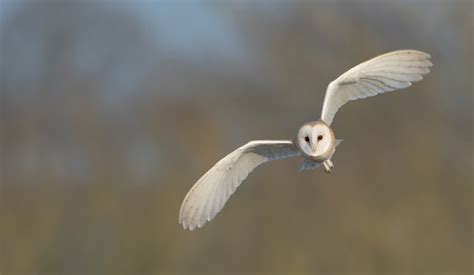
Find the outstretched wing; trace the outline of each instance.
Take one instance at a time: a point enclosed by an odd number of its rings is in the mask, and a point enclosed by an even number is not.
[[[259,165],[268,161],[300,155],[299,150],[295,147],[291,141],[279,141],[261,140],[259,141],[252,141],[237,149],[226,156],[214,165],[207,173],[203,175],[191,189],[186,196],[181,206],[179,217],[179,222],[183,224],[183,227],[192,230],[196,227],[200,227],[215,217],[218,212],[222,209],[229,198],[251,171]]]
[[[323,105],[321,119],[329,125],[331,124],[338,109],[343,105],[349,101],[373,96],[382,93],[408,87],[413,83],[423,79],[422,75],[426,74],[430,72],[429,67],[433,66],[429,60],[430,54],[415,50],[401,50],[384,54],[362,63],[354,67],[337,78],[328,85]]]

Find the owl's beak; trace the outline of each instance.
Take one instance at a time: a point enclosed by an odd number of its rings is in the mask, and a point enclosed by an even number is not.
[[[312,151],[315,152],[316,152],[317,146],[317,142],[318,144],[317,140],[316,142],[311,144]]]
[[[312,134],[311,144],[311,148],[314,153],[316,153],[316,150],[318,146],[319,140],[317,139],[317,135],[314,131]]]

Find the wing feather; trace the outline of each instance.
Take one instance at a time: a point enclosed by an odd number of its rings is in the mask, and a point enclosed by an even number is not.
[[[201,227],[208,221],[212,220],[223,207],[229,198],[251,171],[259,165],[268,161],[300,155],[299,150],[295,147],[291,141],[266,141],[252,141],[230,153],[218,162],[207,172],[203,175],[191,189],[186,196],[181,206],[179,217],[179,221],[185,229],[188,228],[192,230],[197,227]]]
[[[429,68],[432,64],[429,59],[430,55],[421,51],[413,50],[401,50],[384,54],[362,63],[354,67],[343,74],[329,84],[326,93],[322,110],[321,119],[329,125],[331,124],[338,109],[343,105],[349,101],[368,97],[387,92],[409,87],[413,83],[423,79],[423,75],[430,72]]]

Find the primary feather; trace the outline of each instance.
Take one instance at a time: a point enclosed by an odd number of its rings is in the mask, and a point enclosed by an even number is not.
[[[338,109],[343,105],[349,101],[373,96],[377,94],[409,87],[413,82],[419,81],[423,78],[422,75],[429,73],[429,67],[433,66],[429,60],[430,54],[415,50],[400,50],[381,55],[360,64],[354,67],[337,78],[328,85],[322,109],[321,119],[329,125],[331,124]]]
[[[268,161],[301,155],[299,151],[291,141],[278,141],[262,140],[260,141],[252,141],[237,149],[226,156],[214,165],[207,173],[203,175],[191,189],[186,196],[181,206],[179,217],[179,222],[183,224],[183,227],[192,230],[203,225],[215,217],[218,212],[222,209],[229,198],[249,173],[259,165]]]

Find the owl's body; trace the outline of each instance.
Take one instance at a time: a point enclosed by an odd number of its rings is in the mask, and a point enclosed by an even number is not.
[[[203,225],[212,219],[222,209],[229,198],[251,171],[261,164],[269,161],[291,157],[300,156],[304,159],[300,170],[315,169],[322,164],[326,172],[330,173],[333,166],[331,159],[341,141],[336,139],[333,131],[330,126],[338,109],[349,101],[368,97],[383,93],[408,87],[414,82],[421,81],[423,75],[429,73],[429,69],[432,65],[429,54],[414,50],[400,50],[381,55],[360,64],[347,71],[329,84],[324,101],[320,120],[306,123],[300,127],[296,137],[293,141],[287,140],[261,140],[251,141],[235,150],[220,160],[207,172],[200,178],[187,194],[181,206],[179,220],[183,227],[192,230]]]

